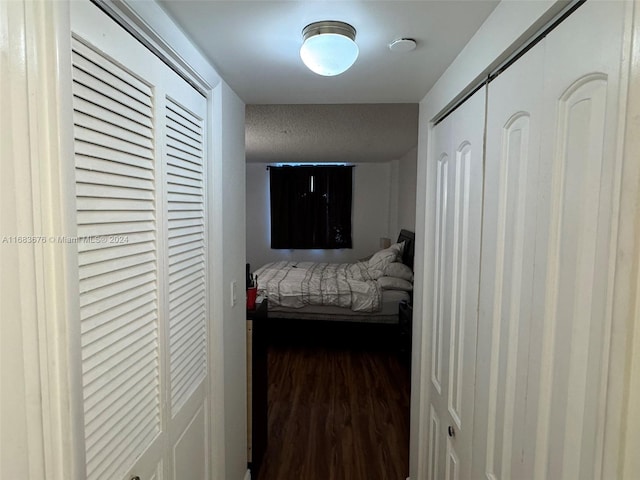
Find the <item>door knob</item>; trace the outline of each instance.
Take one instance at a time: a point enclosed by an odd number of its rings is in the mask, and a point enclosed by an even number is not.
[[[136,476],[131,477],[131,480],[141,480],[139,476],[136,475]]]
[[[449,437],[455,437],[455,431],[453,427],[452,426],[448,426],[448,433]]]

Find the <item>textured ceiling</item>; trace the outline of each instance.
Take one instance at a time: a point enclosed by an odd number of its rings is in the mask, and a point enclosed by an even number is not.
[[[246,157],[248,162],[276,163],[281,162],[347,162],[351,163],[388,161],[399,158],[417,144],[418,104],[379,104],[317,105],[246,105]]]

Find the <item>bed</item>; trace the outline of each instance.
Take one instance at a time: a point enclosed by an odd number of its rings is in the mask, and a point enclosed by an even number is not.
[[[411,300],[412,290],[414,250],[414,233],[403,229],[394,244],[373,254],[370,258],[349,264],[335,264],[304,262],[273,262],[259,268],[255,273],[258,279],[259,294],[268,298],[269,318],[392,324],[398,324],[399,302]]]

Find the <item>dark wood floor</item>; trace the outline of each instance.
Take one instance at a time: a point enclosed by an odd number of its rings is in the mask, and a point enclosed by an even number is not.
[[[408,474],[410,376],[408,366],[396,353],[395,332],[381,326],[306,324],[303,332],[287,321],[270,331],[269,358],[269,433],[268,446],[257,480],[405,480]]]

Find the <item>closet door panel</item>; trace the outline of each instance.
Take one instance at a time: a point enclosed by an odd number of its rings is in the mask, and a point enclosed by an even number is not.
[[[87,479],[125,480],[132,477],[173,479],[184,478],[203,479],[208,477],[208,357],[206,251],[206,99],[90,2],[73,2],[71,10],[74,39],[74,107],[78,234],[105,241],[78,242],[80,284]]]
[[[539,44],[488,85],[482,265],[479,314],[476,389],[476,409],[473,478],[503,479],[526,478],[522,461],[527,439],[535,434],[524,429],[527,397],[527,379],[534,261],[540,132],[542,120],[542,85],[544,62],[544,45]]]
[[[208,364],[205,225],[205,203],[206,137],[205,133],[206,99],[176,77],[171,83],[170,93],[164,100],[165,134],[163,138],[163,162],[166,257],[165,270],[166,274],[165,307],[168,325],[168,365],[170,453],[173,478],[205,479],[209,468],[206,461],[209,449],[206,422]]]
[[[78,221],[78,252],[85,431],[87,479],[110,479],[123,477],[130,466],[158,443],[161,432],[161,384],[158,297],[159,277],[157,269],[158,244],[157,240],[155,170],[153,140],[156,134],[152,126],[153,112],[153,90],[125,69],[76,39],[73,43],[74,67],[73,75],[76,190]],[[160,460],[157,456],[149,462],[153,470]],[[100,155],[111,151],[114,155]]]
[[[171,172],[166,172],[167,212],[168,272],[169,302],[171,410],[177,411],[206,377],[207,362],[205,313],[206,309],[205,277],[204,186],[203,167],[204,161],[203,118],[195,115],[172,99],[167,99],[166,107],[167,129],[165,144],[165,165],[174,167]],[[180,160],[190,164],[188,168],[179,165]]]
[[[618,98],[624,11],[623,2],[587,2],[547,37],[544,88],[545,127],[541,149],[542,169],[546,174],[541,183],[541,207],[538,225],[536,286],[534,314],[540,329],[533,332],[531,389],[538,392],[538,405],[532,405],[529,421],[534,422],[537,434],[534,464],[535,478],[582,479],[597,478],[601,476],[611,320],[613,275],[615,194],[620,155],[617,149]]]
[[[433,281],[434,289],[431,304],[433,308],[430,321],[431,339],[431,370],[430,375],[431,401],[429,419],[428,476],[430,480],[443,478],[445,470],[446,452],[446,394],[448,390],[448,356],[445,345],[449,343],[449,329],[445,327],[450,314],[450,304],[447,300],[447,296],[451,267],[450,256],[451,230],[449,207],[450,186],[449,175],[451,156],[451,116],[432,129],[432,157],[437,161],[436,196],[436,221],[434,231],[435,239]]]
[[[484,111],[484,90],[481,90],[432,130],[434,159],[438,162],[436,185],[437,194],[434,263],[434,292],[431,322],[432,355],[431,362],[431,396],[429,432],[429,476],[434,479],[445,478],[449,479],[468,478],[470,473],[472,430],[473,432],[473,402],[480,240],[480,226],[482,195],[482,170]]]
[[[450,165],[450,175],[451,211],[453,219],[453,235],[451,249],[450,311],[448,345],[449,362],[448,371],[449,376],[448,389],[447,463],[446,478],[470,478],[471,467],[474,408],[478,298],[480,267],[480,253],[483,179],[485,88],[477,92],[452,114],[453,120],[452,141],[454,160]]]

